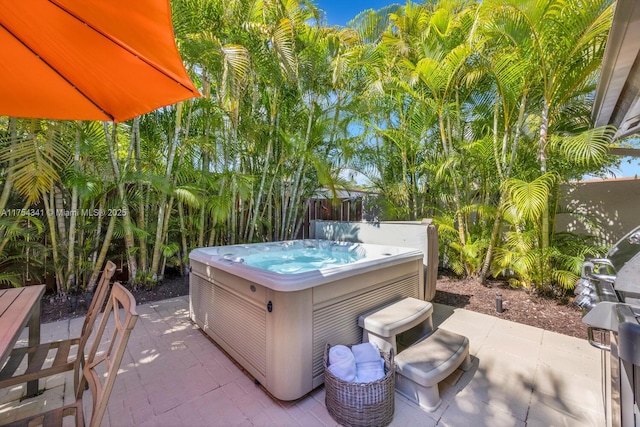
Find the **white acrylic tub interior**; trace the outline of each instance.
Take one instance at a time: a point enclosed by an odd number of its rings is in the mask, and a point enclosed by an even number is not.
[[[381,263],[388,265],[400,263],[407,259],[412,259],[421,252],[414,249],[398,247],[356,243],[310,239],[278,242],[223,246],[196,249],[191,252],[190,259],[243,277],[274,290],[288,292],[304,289],[353,275],[353,271],[363,272],[368,269],[377,269]],[[283,274],[249,266],[244,261],[244,257],[257,253],[274,253],[275,258],[279,257],[279,253],[287,252],[307,247],[313,247],[338,252],[356,252],[362,258],[349,264],[292,274]]]
[[[190,255],[192,273],[190,277],[190,316],[195,322],[269,391],[274,397],[284,400],[295,400],[323,383],[322,355],[325,344],[353,344],[361,341],[361,330],[357,325],[358,315],[402,297],[424,298],[423,281],[422,252],[415,249],[365,244],[334,242],[319,240],[303,240],[282,242],[226,246],[195,249]],[[293,274],[283,274],[252,267],[245,263],[243,258],[256,253],[273,252],[277,256],[300,247],[316,247],[338,252],[351,251],[359,258],[351,264],[341,265]]]

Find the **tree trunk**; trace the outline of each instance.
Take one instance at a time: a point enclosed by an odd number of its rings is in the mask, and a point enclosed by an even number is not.
[[[489,243],[479,275],[478,279],[480,283],[484,283],[488,274],[493,255],[494,250],[498,245],[497,241],[502,229],[502,215],[504,207],[505,196],[501,189],[501,194],[495,219],[492,227],[492,231]],[[521,130],[524,122],[524,115],[526,107],[527,97],[527,92],[525,91],[522,97],[519,110],[518,121],[516,125],[515,133],[509,163],[506,167],[505,172],[505,180],[510,178],[517,154]],[[507,131],[505,123],[505,135]]]
[[[147,231],[146,206],[146,198],[149,189],[146,183],[139,181],[137,185],[138,187],[138,213],[137,224],[138,228]],[[132,138],[134,146],[134,169],[139,173],[143,172],[142,162],[141,143],[139,120],[134,120],[132,131]],[[139,268],[142,273],[143,280],[146,282],[146,277],[148,277],[148,264],[147,241],[146,233],[140,233],[139,239]]]
[[[270,119],[269,137],[268,138],[261,179],[258,192],[253,207],[253,212],[248,237],[248,242],[252,242],[254,237],[256,222],[260,214],[261,207],[266,178],[269,168],[269,164],[271,155],[273,140],[276,134],[276,128],[275,130],[277,111],[276,107],[278,99],[278,92],[276,88],[271,110]]]
[[[188,259],[186,257],[188,253],[188,248],[186,232],[185,221],[184,208],[182,202],[178,201],[178,207],[179,223],[182,247],[181,248],[182,255],[180,259],[181,261],[181,273],[183,276],[187,274]]]
[[[100,245],[100,242],[102,230],[102,217],[97,217],[97,223],[95,237],[95,241],[92,258],[92,269],[95,269],[98,255],[98,249]],[[104,212],[105,201],[106,199],[106,195],[101,197],[98,205],[99,212]]]
[[[466,238],[464,226],[464,219],[462,215],[461,198],[457,183],[455,174],[452,172],[451,176],[454,193],[454,203],[456,211],[458,235],[460,242],[462,246],[466,245]],[[447,158],[450,154],[452,148],[448,146],[442,111],[437,115],[439,116],[440,132],[444,153]],[[465,264],[465,269],[467,268]]]
[[[6,206],[13,187],[13,166],[15,163],[15,159],[11,156],[10,156],[6,170],[5,180],[0,198],[0,210],[4,210]],[[8,123],[11,151],[16,146],[17,142],[17,119],[14,117],[9,117],[9,123]]]
[[[52,211],[53,202],[52,204],[45,193],[42,198],[45,209],[47,213],[47,219],[50,233],[52,254],[54,266],[54,271],[57,291],[58,295],[66,295],[66,290],[64,287],[64,280],[62,272],[62,268],[58,252],[58,246],[56,228],[54,218],[55,212]],[[50,197],[52,197],[50,192]]]
[[[167,213],[167,195],[163,192],[160,197],[158,214],[156,226],[156,232],[153,249],[150,273],[152,282],[156,283],[159,279],[159,271],[162,252],[164,224]],[[176,119],[173,140],[168,149],[167,162],[165,172],[165,176],[167,179],[171,177],[173,162],[182,131],[181,127],[183,103],[181,102],[176,105]]]
[[[113,215],[109,217],[109,221],[103,242],[95,264],[90,278],[87,286],[87,290],[91,292],[94,288],[100,274],[101,269],[104,264],[109,247],[111,243],[117,217]]]
[[[170,214],[166,214],[162,228],[162,246],[167,245],[168,243],[168,231],[170,218]],[[164,254],[164,250],[161,251],[162,262],[157,277],[157,281],[160,281],[164,279],[164,275],[166,263],[166,257]],[[171,212],[173,207],[173,203],[175,199],[174,196],[171,196],[167,204],[167,212]]]
[[[496,100],[494,108],[493,136],[493,142],[494,156],[499,179],[502,183],[504,180],[503,171],[504,161],[501,162],[501,158],[505,157],[506,150],[503,143],[502,153],[499,152],[498,145],[498,134],[499,112],[499,104],[496,96]]]
[[[61,189],[54,185],[52,192],[54,197],[53,199],[55,208],[54,213],[55,219],[57,223],[58,237],[58,242],[63,246],[66,242],[67,235],[66,228],[66,224],[65,217],[68,212],[65,208],[64,203],[64,198]]]
[[[540,164],[541,175],[544,175],[547,171],[547,159],[546,148],[548,140],[548,130],[549,120],[548,116],[549,112],[549,103],[545,97],[541,118],[540,133],[538,153]],[[547,200],[542,214],[541,223],[541,247],[543,251],[546,251],[549,246],[549,213],[548,198]]]
[[[15,164],[15,160],[12,155],[9,159],[6,171],[5,179],[1,195],[0,196],[0,211],[4,211],[10,196],[13,185],[13,165]],[[17,118],[13,117],[9,117],[9,124],[8,122],[11,150],[13,150],[17,143]],[[0,253],[2,253],[6,245],[11,239],[11,234],[7,235],[3,227],[0,231],[0,238],[2,239],[2,243],[0,243]],[[23,207],[27,209],[29,205],[28,203]]]
[[[127,194],[124,184],[122,181],[122,172],[126,171],[128,161],[132,155],[133,145],[130,144],[127,157],[121,171],[116,151],[117,137],[116,123],[112,127],[112,135],[109,134],[108,124],[105,122],[103,125],[105,129],[105,135],[107,139],[113,172],[116,179],[119,198],[121,203],[123,228],[124,232],[124,240],[127,260],[128,264],[129,282],[134,288],[137,286],[137,261],[135,255],[135,241],[133,233]],[[134,127],[136,121],[140,118],[134,119]]]
[[[76,226],[78,210],[78,188],[75,182],[72,187],[71,202],[71,212],[72,214],[70,218],[68,241],[67,264],[67,270],[68,276],[66,285],[67,289],[77,289],[75,270],[75,253],[76,231]],[[74,170],[79,173],[80,165],[80,146],[82,133],[81,132],[81,121],[77,125],[74,154]]]
[[[300,162],[294,176],[294,180],[292,184],[290,203],[288,204],[289,210],[288,219],[284,220],[285,228],[283,231],[285,238],[294,238],[295,226],[297,219],[299,203],[301,196],[302,176],[306,162],[305,156],[310,142],[313,121],[315,109],[315,99],[313,96],[310,100],[310,108],[304,142],[304,146],[300,154]],[[288,229],[291,235],[287,234]]]

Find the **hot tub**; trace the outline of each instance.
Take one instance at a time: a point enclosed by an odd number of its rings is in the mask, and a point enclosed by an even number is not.
[[[282,400],[296,400],[324,382],[322,360],[325,344],[353,344],[361,341],[361,330],[356,322],[360,314],[403,297],[423,298],[423,256],[420,250],[399,247],[318,240],[299,240],[282,242],[200,248],[191,252],[190,299],[190,318],[207,334],[265,387],[275,397]],[[331,265],[317,259],[314,254],[319,253],[338,261]],[[318,268],[303,267],[293,258],[306,258]]]

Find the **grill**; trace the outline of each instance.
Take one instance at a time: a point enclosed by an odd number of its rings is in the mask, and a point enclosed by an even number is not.
[[[640,397],[640,228],[637,227],[616,243],[604,258],[586,260],[583,265],[581,277],[576,284],[574,302],[583,309],[582,321],[588,326],[587,331],[590,344],[602,350],[603,354],[602,372],[605,410],[608,427],[630,427],[640,425],[640,412],[638,404]]]

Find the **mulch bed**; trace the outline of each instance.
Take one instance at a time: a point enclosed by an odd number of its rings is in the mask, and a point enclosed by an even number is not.
[[[583,339],[587,338],[586,325],[581,322],[581,310],[569,301],[565,302],[539,296],[522,288],[515,289],[510,287],[505,281],[489,281],[486,285],[482,285],[473,280],[460,279],[444,275],[440,275],[437,280],[435,302],[486,314],[500,318]],[[496,307],[496,296],[499,292],[502,296],[503,313],[498,313]]]
[[[136,289],[132,289],[127,283],[123,283],[132,293],[138,304],[144,304],[150,302],[173,298],[179,296],[188,295],[189,291],[188,277],[181,277],[171,277],[159,283],[152,289],[147,289],[140,287]],[[47,323],[76,317],[85,316],[87,309],[86,301],[83,296],[78,296],[76,306],[72,307],[70,300],[53,295],[45,295],[41,305],[41,323]]]

